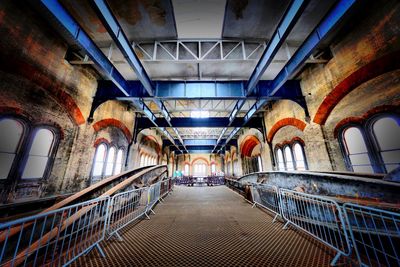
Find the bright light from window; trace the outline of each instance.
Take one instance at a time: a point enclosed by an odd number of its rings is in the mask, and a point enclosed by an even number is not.
[[[191,117],[194,118],[208,118],[209,116],[209,111],[197,110],[199,111],[192,111],[191,113]]]

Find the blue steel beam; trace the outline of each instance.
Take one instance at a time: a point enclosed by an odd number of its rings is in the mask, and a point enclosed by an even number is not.
[[[113,83],[109,81],[99,81],[96,96],[100,99],[120,99],[120,100],[140,98],[154,100],[152,99],[169,100],[192,99],[250,99],[257,99],[264,98],[272,100],[279,99],[292,99],[298,95],[293,95],[293,92],[300,91],[300,82],[297,80],[289,80],[281,87],[285,89],[285,94],[281,94],[271,97],[270,93],[272,89],[272,81],[261,81],[257,84],[256,89],[253,93],[247,96],[243,89],[244,81],[217,82],[197,81],[190,82],[176,81],[154,81],[156,88],[163,87],[168,88],[164,90],[156,89],[154,97],[150,97],[147,93],[143,91],[143,85],[138,81],[127,81],[127,90],[129,96],[122,95]]]
[[[92,2],[95,10],[108,32],[135,73],[138,79],[146,90],[150,97],[154,96],[154,86],[143,66],[133,49],[133,48],[118,21],[112,12],[108,4],[105,0],[93,0]],[[163,103],[160,99],[154,99],[153,102],[157,105],[169,125],[170,123],[171,117],[167,109]],[[180,136],[177,129],[173,128],[174,131],[181,143],[183,144],[182,138]]]
[[[65,29],[74,40],[96,64],[97,67],[102,74],[109,78],[122,94],[124,96],[128,96],[130,95],[128,91],[129,86],[128,83],[110,61],[97,46],[94,42],[78,23],[58,1],[59,0],[40,0],[43,6],[53,18],[57,20],[61,26]],[[156,117],[140,98],[131,101],[135,106],[144,112],[154,126],[159,127],[155,121]],[[169,133],[164,129],[158,128],[169,139],[173,140]]]
[[[93,0],[92,2],[95,10],[109,34],[112,38],[124,56],[128,63],[134,71],[138,79],[142,84],[150,96],[154,96],[154,87],[142,64],[139,59],[136,55],[131,44],[123,30],[118,21],[112,12],[108,4],[105,0]]]
[[[196,119],[197,118],[189,118],[185,117],[183,118],[171,118],[171,123],[173,127],[178,128],[208,127],[215,128],[226,128],[230,120],[226,117],[216,117]],[[154,123],[161,127],[170,127],[163,118],[156,118],[153,122],[146,118],[138,118],[137,125],[138,128],[143,129],[154,127]],[[254,117],[250,120],[246,121],[247,127],[259,128],[262,124],[261,118]],[[237,117],[231,127],[238,127],[244,125],[245,119],[241,117]]]
[[[282,45],[300,17],[300,16],[308,4],[309,0],[292,0],[289,6],[286,10],[273,35],[256,66],[247,83],[245,87],[246,96],[250,96],[256,88],[258,83],[265,71],[269,66]],[[245,100],[241,100],[243,99],[237,101],[234,108],[229,116],[230,125],[236,117],[237,113],[239,112],[245,103]]]
[[[302,67],[306,61],[317,47],[328,35],[343,18],[346,14],[353,6],[358,0],[339,0],[336,4],[317,26],[298,49],[272,82],[270,94],[271,96],[275,95],[285,82],[290,78],[297,74]]]
[[[302,67],[314,50],[320,43],[338,24],[358,0],[339,0],[336,4],[321,21],[298,49],[296,52],[272,82],[269,91],[269,95],[274,96],[272,95],[278,94],[283,85],[287,82],[290,77],[295,75]],[[243,126],[247,124],[252,117],[261,107],[267,103],[267,99],[259,99],[250,109],[244,117]],[[238,126],[230,135],[227,139],[227,143],[241,129]]]
[[[246,94],[249,95],[253,92],[257,84],[277,53],[291,31],[295,25],[308,4],[309,0],[292,0],[289,6],[286,10],[280,22],[256,66],[247,83],[245,88],[246,90]]]
[[[89,57],[96,65],[101,73],[111,80],[114,84],[120,90],[124,96],[130,96],[126,89],[128,88],[127,82],[110,61],[92,40],[89,36],[83,29],[68,12],[57,0],[41,0],[42,4],[46,9],[59,23],[68,33],[73,39],[86,53]]]

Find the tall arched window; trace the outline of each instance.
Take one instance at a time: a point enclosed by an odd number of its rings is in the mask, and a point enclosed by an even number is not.
[[[28,156],[26,164],[24,169],[22,173],[22,179],[34,179],[43,178],[49,161],[50,153],[54,143],[54,136],[53,132],[48,129],[44,128],[39,128],[34,135],[32,143],[30,147]]]
[[[278,168],[278,170],[282,170],[281,171],[285,170],[285,165],[283,155],[281,148],[277,148],[276,151],[276,156]]]
[[[24,129],[23,125],[19,121],[12,119],[5,118],[0,120],[0,179],[7,179],[9,175],[17,154],[18,148],[20,146]]]
[[[145,154],[141,154],[140,157],[140,167],[144,167],[145,166],[144,163],[144,158],[145,160],[144,155]]]
[[[115,147],[111,147],[108,152],[105,173],[106,176],[112,175],[114,166],[116,150]]]
[[[385,116],[375,121],[372,128],[373,132],[376,142],[377,146],[377,150],[382,160],[386,172],[389,172],[395,169],[400,163],[400,119],[393,116],[387,117]]]
[[[102,175],[106,157],[107,152],[107,148],[105,144],[100,144],[96,149],[95,155],[95,159],[93,169],[92,176],[97,177]]]
[[[296,170],[306,170],[306,162],[305,160],[303,147],[300,143],[296,142],[295,143],[293,147],[293,148]]]
[[[120,173],[121,173],[122,169],[123,152],[123,149],[119,149],[117,154],[116,161],[114,169],[114,173],[112,174],[116,175]]]
[[[344,130],[343,139],[345,147],[346,154],[348,158],[351,167],[354,172],[365,172],[369,173],[373,172],[372,165],[368,153],[367,147],[361,131],[358,127],[350,127]]]
[[[211,164],[211,174],[213,174],[213,176],[216,172],[216,166],[214,162]]]
[[[186,163],[184,169],[184,175],[189,176],[190,175],[189,171],[190,173],[190,167],[188,163]]]
[[[286,164],[286,169],[289,171],[294,170],[294,165],[292,153],[290,146],[286,146],[284,149],[285,160]]]
[[[258,166],[258,171],[261,172],[263,171],[262,162],[261,155],[259,155],[257,156]]]

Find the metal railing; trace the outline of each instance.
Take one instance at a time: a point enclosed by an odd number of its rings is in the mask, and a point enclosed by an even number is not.
[[[253,206],[259,206],[268,210],[275,214],[274,222],[278,216],[281,216],[285,224],[282,228],[286,229],[289,225],[293,225],[297,229],[299,229],[338,252],[330,264],[335,266],[340,256],[344,256],[349,258],[354,250],[356,254],[357,258],[351,258],[352,261],[357,260],[360,266],[400,266],[400,214],[393,212],[359,205],[351,203],[345,203],[341,206],[331,198],[308,194],[264,184],[257,183],[251,185],[251,190],[253,202]],[[235,181],[231,181],[234,187]]]
[[[280,205],[279,192],[277,187],[275,186],[268,185],[264,184],[252,184],[251,188],[251,192],[253,203],[254,201],[253,207],[258,206],[260,206],[270,211],[275,214],[275,218],[274,216],[273,222],[275,222],[278,217],[281,216]]]
[[[333,200],[326,198],[285,189],[280,189],[280,200],[282,216],[286,221],[284,228],[290,225],[292,225],[304,231],[318,240],[335,250],[337,254],[330,264],[335,265],[340,256],[349,256],[351,252],[350,244],[347,232],[345,228],[344,218],[340,206]]]
[[[363,266],[400,266],[400,214],[392,212],[350,203],[346,203],[343,207],[348,227],[354,248],[355,249],[358,262]]]
[[[154,205],[169,193],[173,188],[173,179],[168,179],[157,182],[149,187],[145,187],[115,194],[112,198],[108,196],[101,197],[85,202],[5,223],[0,225],[0,262],[0,266],[67,266],[79,257],[90,252],[93,248],[97,248],[102,257],[106,257],[99,244],[104,240],[106,233],[109,237],[114,236],[122,240],[118,231],[143,216],[148,216],[147,212],[153,212]]]
[[[107,233],[109,237],[115,236],[121,241],[123,240],[118,231],[139,218],[146,214],[148,202],[148,196],[149,188],[141,188],[117,194],[112,197],[110,205],[109,219]]]
[[[104,238],[107,224],[109,201],[110,197],[103,197],[38,215],[23,218],[0,225],[1,234],[5,237],[1,245],[0,256],[0,266],[64,266],[69,264],[82,255],[87,253],[94,248],[97,248],[102,256],[105,256],[99,244]],[[12,236],[11,229],[15,229],[16,225],[20,229],[17,235]]]

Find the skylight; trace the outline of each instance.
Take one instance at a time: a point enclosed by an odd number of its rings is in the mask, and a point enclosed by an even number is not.
[[[192,111],[191,114],[191,118],[209,118],[209,111],[205,111],[199,110],[197,111]]]

